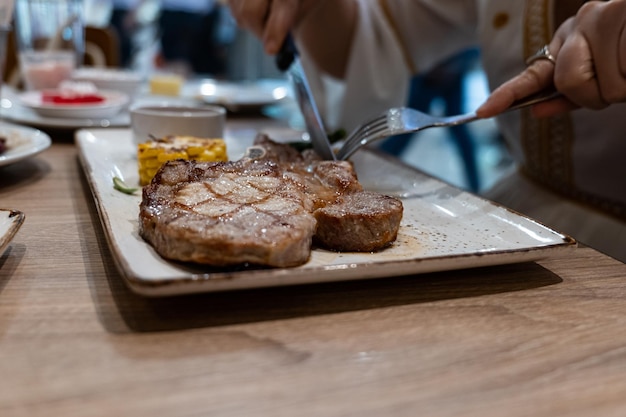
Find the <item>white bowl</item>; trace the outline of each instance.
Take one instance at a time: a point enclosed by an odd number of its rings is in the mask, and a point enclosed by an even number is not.
[[[226,110],[223,106],[211,105],[189,105],[177,103],[139,103],[131,106],[130,110],[132,131],[135,144],[146,142],[152,137],[163,137],[171,135],[182,136],[192,136],[204,138],[223,138],[226,116]]]
[[[132,97],[138,92],[143,82],[142,76],[138,73],[133,71],[109,68],[83,67],[74,71],[71,79],[75,81],[90,82],[95,85],[98,89],[105,90],[122,92]]]

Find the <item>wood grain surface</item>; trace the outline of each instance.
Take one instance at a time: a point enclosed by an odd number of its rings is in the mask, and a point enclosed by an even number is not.
[[[0,416],[373,416],[508,416],[626,416],[626,266],[589,248],[582,248],[538,262],[393,278],[164,298],[142,298],[127,290],[111,258],[91,195],[72,143],[56,143],[41,155],[0,169],[0,207],[21,210],[27,215],[24,224],[0,259]]]

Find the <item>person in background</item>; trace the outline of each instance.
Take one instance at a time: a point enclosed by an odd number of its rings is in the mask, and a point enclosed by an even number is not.
[[[112,0],[113,4],[110,21],[111,26],[115,29],[119,43],[120,66],[124,68],[131,67],[134,50],[133,38],[137,25],[136,12],[140,4],[144,0]]]
[[[218,30],[220,22],[220,4],[214,0],[161,0],[161,9],[159,18],[160,42],[160,54],[157,60],[157,67],[165,69],[185,75],[193,73],[200,74],[208,74],[216,76],[223,76],[226,70],[226,50],[217,40]]]
[[[334,111],[342,127],[349,131],[363,121],[387,108],[405,104],[410,77],[427,71],[458,51],[470,47],[479,47],[491,90],[500,86],[477,112],[482,117],[496,116],[516,99],[553,86],[562,93],[562,97],[534,108],[498,115],[498,124],[518,167],[485,195],[617,258],[626,261],[626,142],[623,137],[626,130],[626,78],[626,0],[597,1],[565,0],[383,0],[379,1],[357,0],[230,0],[231,11],[240,26],[254,32],[262,41],[267,53],[276,55],[288,31],[293,33],[310,76],[342,81],[343,98]]]

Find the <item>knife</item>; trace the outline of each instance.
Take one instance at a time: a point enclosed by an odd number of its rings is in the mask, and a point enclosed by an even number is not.
[[[336,157],[332,149],[312,94],[309,85],[306,75],[299,59],[298,52],[292,37],[288,34],[279,52],[276,56],[276,64],[279,70],[287,73],[294,87],[296,98],[305,122],[306,128],[315,151],[319,156],[326,160],[336,160]]]

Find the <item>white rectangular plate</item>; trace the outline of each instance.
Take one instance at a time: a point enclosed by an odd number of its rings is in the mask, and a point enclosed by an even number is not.
[[[140,195],[128,195],[115,190],[112,183],[113,176],[120,176],[130,185],[138,184],[137,163],[129,129],[91,129],[77,131],[76,138],[80,159],[89,182],[110,247],[119,269],[130,288],[140,294],[156,296],[250,288],[395,276],[537,260],[576,247],[576,242],[568,236],[556,232],[528,218],[435,179],[395,160],[370,151],[360,151],[352,157],[360,180],[366,189],[400,197],[404,205],[404,214],[397,241],[390,247],[377,253],[343,253],[314,249],[309,262],[299,267],[280,269],[242,267],[230,269],[217,269],[204,266],[169,262],[161,258],[138,234],[138,218]],[[224,134],[230,159],[238,159],[252,142],[254,132],[231,129]]]

